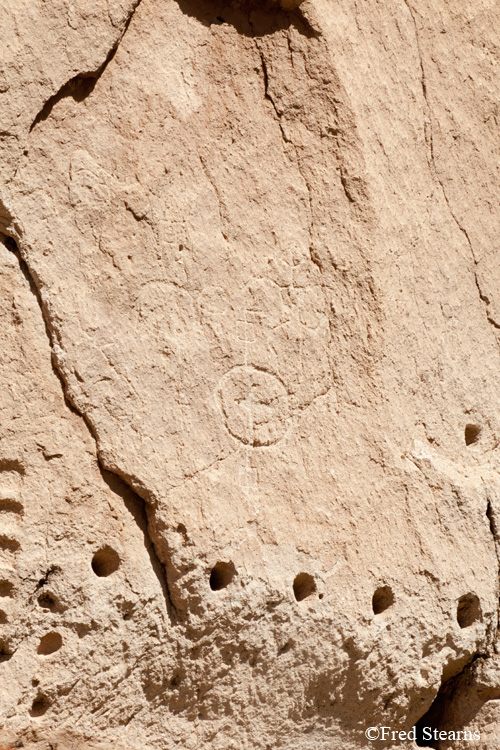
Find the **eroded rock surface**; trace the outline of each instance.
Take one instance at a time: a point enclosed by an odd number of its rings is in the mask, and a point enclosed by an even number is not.
[[[500,695],[500,673],[497,668],[499,468],[498,126],[500,9],[492,2],[374,2],[307,0],[302,3],[166,0],[15,3],[3,0],[8,36],[2,64],[2,180],[0,194],[2,340],[0,458],[2,591],[0,740],[30,747],[93,748],[365,748],[368,725],[407,730],[427,715],[447,727],[470,692],[481,705],[473,726],[499,721],[488,702]],[[482,748],[494,748],[485,731]]]

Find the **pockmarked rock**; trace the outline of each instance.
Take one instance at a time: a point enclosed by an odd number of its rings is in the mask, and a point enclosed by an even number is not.
[[[424,725],[484,732],[483,747],[492,750],[500,676],[497,668],[500,390],[498,350],[498,150],[499,50],[495,35],[500,13],[491,3],[378,2],[170,0],[6,3],[8,37],[0,72],[2,166],[0,186],[1,381],[0,398],[0,742],[32,748],[149,748],[361,750],[370,744],[366,728],[387,726],[398,735]]]

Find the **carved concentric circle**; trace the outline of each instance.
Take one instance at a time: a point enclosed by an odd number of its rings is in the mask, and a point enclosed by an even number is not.
[[[225,374],[221,381],[218,393],[225,425],[230,434],[244,444],[254,447],[269,446],[279,441],[284,435],[288,426],[289,410],[287,390],[277,376],[268,371],[251,366],[237,366]]]

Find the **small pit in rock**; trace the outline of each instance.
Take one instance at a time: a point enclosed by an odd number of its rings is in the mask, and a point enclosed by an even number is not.
[[[169,686],[169,687],[174,688],[178,687],[182,681],[182,675],[179,673],[175,673],[170,681]]]
[[[57,599],[54,595],[47,591],[42,593],[38,598],[38,603],[41,608],[48,611],[52,612],[56,612],[60,609],[59,604]]]
[[[120,558],[118,554],[114,549],[107,545],[96,552],[93,557],[91,565],[94,572],[98,577],[107,577],[117,571],[120,565]]]
[[[11,659],[13,655],[13,650],[6,641],[0,641],[0,663],[5,662]]]
[[[14,499],[8,497],[6,498],[0,498],[0,513],[12,513],[22,515],[23,513],[23,507],[21,503]]]
[[[210,588],[215,591],[221,590],[227,587],[232,581],[236,573],[235,565],[231,562],[218,562],[212,569],[210,573],[209,584],[210,582]]]
[[[479,440],[481,435],[482,429],[479,425],[468,423],[465,428],[464,435],[466,446],[470,446],[477,443]]]
[[[39,694],[34,700],[31,708],[30,713],[32,717],[38,717],[43,716],[50,707],[50,702],[46,695]]]
[[[20,548],[20,544],[18,540],[10,537],[4,534],[0,535],[0,550],[2,550],[13,553],[18,551]]]
[[[49,655],[58,651],[61,647],[63,642],[61,636],[58,632],[54,631],[47,634],[42,637],[38,646],[37,653],[41,655]]]
[[[278,656],[280,656],[285,654],[292,650],[294,644],[293,640],[289,640],[282,646],[278,649]]]
[[[13,597],[13,592],[14,587],[11,581],[5,580],[0,580],[0,597]]]
[[[469,593],[459,598],[457,609],[457,619],[459,626],[463,629],[471,626],[477,621],[481,619],[482,613],[479,598],[474,593]]]
[[[294,596],[297,601],[302,601],[312,595],[316,592],[316,585],[313,577],[311,574],[303,572],[297,575],[294,580],[293,585]]]
[[[372,597],[372,605],[374,615],[378,615],[389,609],[394,604],[395,600],[394,594],[390,586],[386,586],[388,585],[377,588]]]

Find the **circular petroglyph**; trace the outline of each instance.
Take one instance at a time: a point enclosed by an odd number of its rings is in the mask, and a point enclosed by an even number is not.
[[[283,437],[287,429],[289,414],[288,396],[285,386],[275,375],[267,371],[250,366],[236,366],[223,376],[219,388],[219,397],[226,427],[231,435],[246,445],[257,447],[273,445]]]

